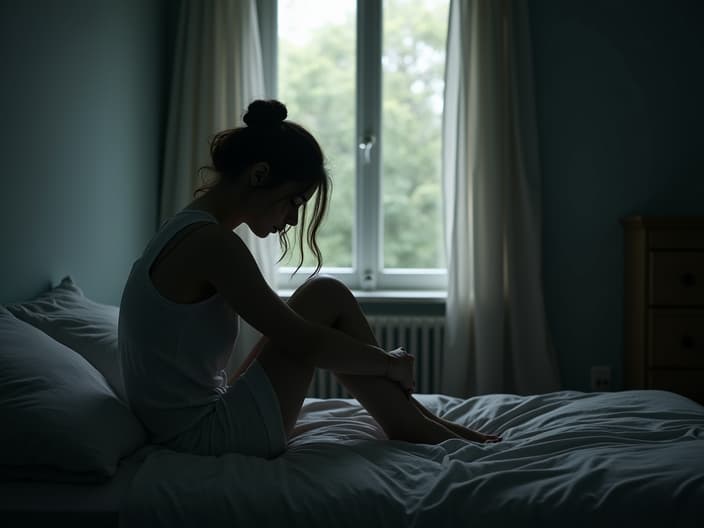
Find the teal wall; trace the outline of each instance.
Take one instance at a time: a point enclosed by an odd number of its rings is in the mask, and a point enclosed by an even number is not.
[[[611,365],[615,388],[622,388],[623,307],[622,230],[618,220],[629,214],[704,214],[704,74],[701,66],[704,55],[704,3],[697,0],[656,1],[652,0],[534,0],[530,2],[534,48],[539,132],[543,170],[543,238],[544,277],[547,313],[566,389],[589,390],[590,365]]]
[[[89,296],[100,302],[117,304],[130,266],[156,228],[165,85],[164,6],[163,0],[126,0],[6,1],[0,1],[0,67],[3,73],[0,88],[0,113],[2,117],[0,186],[0,303],[28,299],[69,273]]]

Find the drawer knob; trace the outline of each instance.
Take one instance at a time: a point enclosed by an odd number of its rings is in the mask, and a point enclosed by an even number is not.
[[[696,283],[696,277],[693,273],[689,272],[685,272],[687,273],[682,274],[681,279],[683,286],[687,287],[691,287],[695,285]]]
[[[687,349],[691,349],[694,348],[695,343],[693,338],[691,336],[685,335],[682,339],[681,343],[683,348]]]

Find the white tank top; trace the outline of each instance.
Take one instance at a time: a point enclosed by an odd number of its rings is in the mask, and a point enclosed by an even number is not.
[[[234,346],[239,327],[239,318],[218,292],[206,300],[190,304],[177,303],[162,296],[153,284],[149,275],[149,269],[165,245],[180,231],[192,223],[205,221],[218,223],[215,217],[204,211],[193,209],[183,209],[164,223],[150,241],[140,258],[134,262],[121,298],[118,326],[118,344],[127,399],[132,409],[152,435],[151,441],[159,443],[169,440],[189,428],[215,408],[215,404],[227,389],[227,375],[224,370]]]

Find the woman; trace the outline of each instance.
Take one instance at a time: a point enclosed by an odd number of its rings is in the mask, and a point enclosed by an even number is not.
[[[254,101],[244,117],[245,126],[218,133],[211,144],[212,169],[218,178],[204,193],[162,225],[132,268],[122,296],[119,320],[119,346],[128,402],[150,433],[152,441],[180,451],[212,456],[232,451],[271,459],[284,452],[316,367],[331,370],[377,421],[390,439],[433,444],[455,437],[480,442],[499,441],[499,437],[478,433],[433,415],[410,395],[414,385],[414,358],[402,349],[386,352],[379,347],[354,297],[344,285],[333,278],[317,276],[322,260],[315,236],[327,208],[329,185],[322,152],[313,136],[297,124],[286,120],[287,110],[279,101]],[[260,238],[278,232],[284,253],[288,250],[287,231],[298,223],[300,208],[304,226],[307,204],[316,196],[306,239],[319,264],[313,275],[285,304],[265,282],[249,250],[232,230],[243,222]],[[237,336],[239,315],[264,335],[229,383],[224,369]],[[303,260],[303,228],[299,231],[300,256]]]

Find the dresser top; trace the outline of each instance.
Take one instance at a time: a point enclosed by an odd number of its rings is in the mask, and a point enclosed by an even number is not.
[[[621,222],[625,228],[669,228],[692,229],[704,229],[704,216],[654,216],[632,215],[621,219]]]

